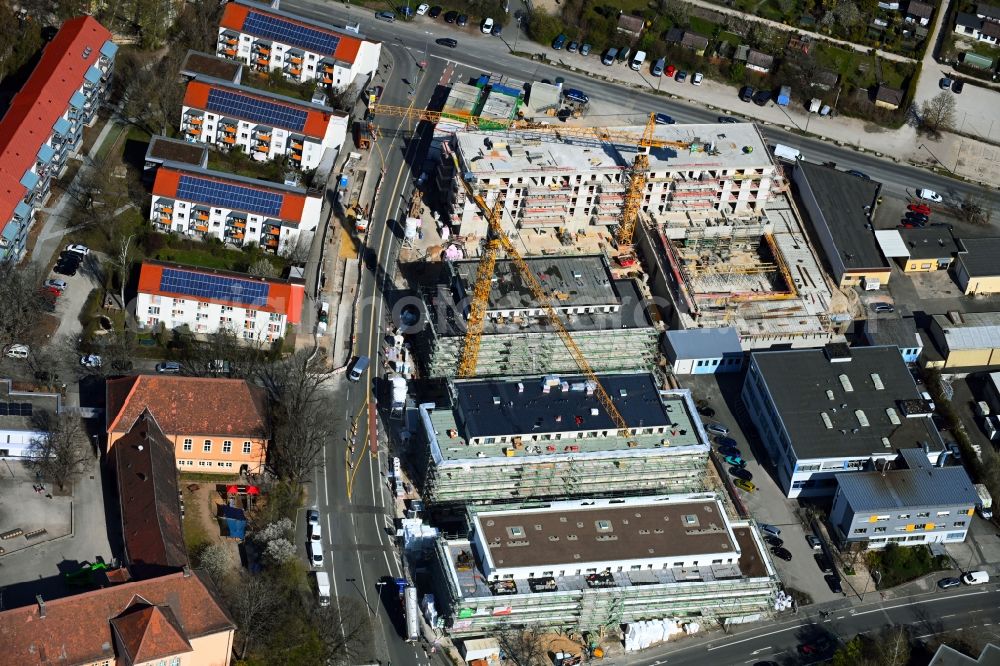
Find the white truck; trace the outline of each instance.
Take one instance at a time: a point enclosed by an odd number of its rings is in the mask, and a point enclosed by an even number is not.
[[[416,587],[412,585],[407,585],[404,591],[404,609],[406,628],[406,640],[412,643],[420,638],[420,621]]]
[[[988,490],[984,484],[975,484],[975,488],[979,498],[979,502],[976,507],[980,515],[983,519],[990,520],[992,517],[992,498]]]
[[[773,150],[773,154],[778,158],[793,162],[801,158],[801,152],[795,148],[781,144],[775,144]]]
[[[317,592],[318,602],[320,606],[328,606],[330,603],[330,582],[328,573],[324,571],[316,571],[315,574],[317,586]]]

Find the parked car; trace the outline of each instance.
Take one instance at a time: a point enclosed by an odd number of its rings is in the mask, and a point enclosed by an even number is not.
[[[718,122],[720,123],[729,124],[742,122],[738,118],[731,116],[718,116]]]
[[[943,201],[943,197],[931,189],[917,189],[916,194],[918,198],[935,202],[939,203]]]
[[[742,87],[739,92],[739,98],[744,102],[751,102],[756,92],[755,88],[751,86],[747,85]]]
[[[952,83],[951,88],[952,92],[956,94],[961,94],[964,88],[964,81],[957,80]]]
[[[49,279],[45,281],[44,286],[47,288],[52,288],[57,290],[60,292],[64,291],[67,288],[68,284],[65,280],[59,279]]]
[[[676,81],[680,82],[684,82],[687,78],[687,72],[683,70],[681,70],[676,74],[675,79]]]
[[[658,124],[670,125],[675,124],[676,121],[670,116],[666,114],[661,113],[657,113],[654,117],[655,123]]]
[[[677,71],[676,67],[672,65],[668,65],[664,73],[667,78],[673,78]]]
[[[822,550],[822,543],[820,539],[816,535],[812,534],[807,534],[806,537],[807,542],[813,550]]]
[[[986,571],[979,570],[965,573],[962,577],[962,582],[968,585],[974,585],[983,584],[989,582],[990,576]]]
[[[780,528],[770,524],[763,523],[759,523],[758,526],[762,533],[766,535],[780,536],[781,532]]]
[[[939,81],[939,87],[942,89],[947,89],[951,87],[953,80],[948,77],[942,77]]]
[[[458,17],[458,11],[451,10],[444,15],[444,19],[446,23],[455,23]]]
[[[705,425],[705,430],[711,434],[715,435],[724,436],[728,435],[730,431],[726,426],[720,423],[716,422],[710,422]]]
[[[752,481],[752,473],[744,468],[734,467],[729,468],[729,473],[733,476],[739,479],[746,481]]]
[[[26,359],[30,354],[30,347],[27,345],[15,343],[7,346],[4,351],[4,355],[9,358],[16,359]]]
[[[630,46],[625,46],[617,50],[618,52],[617,59],[619,63],[623,63],[628,62],[630,56],[632,51]]]
[[[579,54],[582,56],[588,56],[592,50],[592,46],[588,43],[584,43],[580,48]]]
[[[880,302],[870,303],[870,308],[873,312],[878,313],[890,313],[894,312],[894,307],[887,303]]]
[[[842,594],[843,590],[840,577],[834,574],[828,574],[823,577],[832,593]]]
[[[440,38],[436,40],[436,44],[452,48],[456,48],[458,44],[457,40],[452,38]]]
[[[566,34],[560,34],[552,41],[552,48],[555,50],[561,50],[565,44],[567,40]]]
[[[948,589],[961,586],[961,580],[956,577],[947,577],[939,580],[937,584],[940,589]]]
[[[322,545],[319,543],[310,541],[308,548],[310,563],[313,568],[322,568],[324,565],[324,561]]]
[[[927,215],[931,215],[931,210],[929,206],[925,204],[920,203],[908,204],[907,209],[914,212],[921,213]]]
[[[724,436],[716,436],[715,439],[716,444],[721,447],[729,447],[734,448],[738,447],[738,443],[730,437]]]
[[[738,467],[746,467],[746,461],[738,456],[725,456],[724,459],[727,464]]]
[[[702,403],[697,405],[697,411],[699,414],[708,418],[714,417],[716,412],[712,407],[706,404]]]
[[[481,32],[484,34],[490,34],[494,26],[494,20],[489,17],[484,18],[481,24]]]
[[[852,169],[845,172],[849,174],[866,180],[870,180],[869,176],[863,172],[858,170]]]
[[[776,557],[785,561],[792,561],[792,555],[787,549],[781,548],[772,548],[771,553]]]
[[[765,106],[771,99],[771,92],[766,90],[762,90],[755,93],[752,98],[753,103],[759,106]]]
[[[321,524],[317,522],[318,523],[310,525],[310,541],[321,543],[322,541],[322,529]]]
[[[417,15],[422,16],[427,14],[430,8],[428,4],[422,3],[417,7],[416,12]]]
[[[834,573],[834,568],[833,564],[825,554],[821,553],[816,553],[814,558],[818,566],[823,573],[828,574]]]
[[[719,454],[724,457],[728,456],[733,457],[742,457],[741,453],[739,449],[734,447],[723,446],[718,449]]]
[[[703,74],[700,72],[696,72],[692,79],[692,84],[700,86],[702,82],[703,78]]]
[[[783,547],[783,540],[778,537],[767,535],[764,538],[765,543],[772,547],[778,548]]]
[[[496,22],[493,27],[490,34],[495,37],[500,37],[502,33],[502,23]]]
[[[438,6],[432,6],[428,13],[428,16],[433,19],[437,18],[441,15],[442,11],[442,7]]]
[[[459,14],[456,20],[456,25],[460,27],[465,27],[468,23],[469,17],[465,14]]]
[[[376,18],[391,23],[395,21],[395,14],[392,12],[384,11],[380,11],[375,14]]]
[[[309,525],[318,525],[320,521],[320,515],[317,509],[310,509],[306,511],[307,517],[307,521]]]
[[[916,223],[927,223],[929,220],[929,215],[912,211],[908,211],[905,215],[906,219],[914,221]]]
[[[651,69],[651,75],[655,77],[660,77],[663,73],[666,65],[665,58],[661,57],[652,64]]]
[[[80,244],[68,244],[63,252],[69,252],[78,254],[84,257],[88,256],[90,252],[89,248],[87,246]]]
[[[155,367],[157,373],[164,374],[179,374],[181,371],[181,367],[178,362],[170,361],[166,361],[157,364]]]
[[[753,492],[756,490],[756,486],[752,482],[737,478],[734,482],[734,486],[747,492]]]
[[[103,362],[101,357],[98,355],[90,354],[81,357],[80,361],[80,365],[87,368],[100,368]]]
[[[567,52],[572,53],[577,53],[579,48],[579,43],[576,41],[570,41],[566,48]]]
[[[607,49],[604,54],[602,58],[602,64],[606,66],[611,66],[616,58],[618,51],[617,49],[612,47]]]
[[[583,92],[577,89],[566,89],[563,93],[563,98],[568,101],[579,104],[585,104],[589,103],[589,97]]]

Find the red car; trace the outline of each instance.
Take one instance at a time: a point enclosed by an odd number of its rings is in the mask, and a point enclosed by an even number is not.
[[[931,210],[929,206],[925,204],[911,204],[907,206],[908,210],[918,213],[926,215],[931,215]]]
[[[668,78],[673,78],[677,71],[676,67],[670,64],[665,71],[665,76]]]

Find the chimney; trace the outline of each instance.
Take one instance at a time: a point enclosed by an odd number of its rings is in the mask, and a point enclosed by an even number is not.
[[[36,595],[36,599],[39,609],[39,615],[42,619],[46,617],[45,602],[40,594]]]
[[[192,571],[190,567],[191,566],[184,566],[182,570],[184,578],[188,578],[192,575]]]

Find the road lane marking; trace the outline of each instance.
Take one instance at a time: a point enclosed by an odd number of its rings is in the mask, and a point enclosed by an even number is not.
[[[796,624],[785,628],[735,641],[729,641],[722,645],[707,648],[708,651],[730,647],[742,643],[774,635],[801,628],[801,624]]]
[[[854,613],[853,616],[855,617],[872,613],[888,611],[895,609],[924,604],[970,596],[985,594],[989,593],[988,589],[983,591],[972,592],[965,594],[955,595],[911,602],[911,603],[900,604],[893,606],[880,607],[871,610]]]

